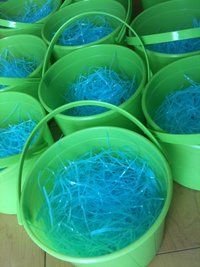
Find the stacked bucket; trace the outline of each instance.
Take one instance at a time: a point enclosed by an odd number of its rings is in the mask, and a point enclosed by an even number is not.
[[[160,127],[155,121],[156,112],[165,99],[178,90],[192,86],[196,88],[200,82],[200,62],[198,44],[200,37],[200,4],[198,0],[145,0],[141,1],[144,9],[137,17],[133,17],[136,1],[128,0],[71,0],[61,1],[55,0],[31,1],[27,0],[19,1],[11,0],[0,4],[0,55],[4,61],[11,65],[11,58],[27,60],[32,63],[23,67],[25,72],[14,74],[10,72],[10,68],[0,67],[0,102],[1,106],[0,123],[0,142],[3,129],[7,129],[13,124],[30,119],[36,122],[21,151],[16,154],[0,158],[0,212],[7,214],[17,214],[18,220],[35,243],[50,255],[78,266],[105,267],[145,267],[150,263],[158,251],[163,239],[165,219],[170,206],[172,195],[172,179],[183,186],[200,191],[200,133],[170,133]],[[100,150],[108,146],[112,149],[132,149],[138,157],[142,157],[156,175],[158,183],[165,193],[163,205],[153,223],[138,239],[115,251],[96,256],[84,257],[64,252],[50,242],[43,230],[48,220],[53,225],[53,212],[47,191],[55,187],[56,175],[52,180],[48,176],[49,170],[56,173],[58,166],[94,149]],[[124,82],[125,77],[132,82],[126,84],[135,88],[127,92],[122,101],[106,101],[104,97],[72,99],[72,91],[77,92],[80,80],[97,73],[102,80],[102,73],[106,73],[112,67],[109,78],[104,84],[111,80],[111,75],[121,72],[120,82]],[[96,39],[86,31],[76,39],[76,32],[69,33],[69,29],[76,31],[91,21],[98,27],[108,26],[107,33]],[[161,51],[166,44],[189,41],[197,40],[194,50],[177,53]],[[53,119],[64,137],[54,143],[52,136],[55,127],[48,127]],[[38,213],[46,200],[49,218],[41,222]],[[88,106],[94,113],[74,115],[73,110],[83,111]],[[50,239],[54,232],[53,227],[48,233]],[[18,67],[18,63],[14,62],[14,70]],[[86,84],[84,90],[88,89],[91,84]],[[99,93],[105,89],[101,84]],[[117,89],[113,86],[109,94]],[[86,37],[91,37],[90,41],[85,41]],[[63,198],[57,200],[62,204]]]

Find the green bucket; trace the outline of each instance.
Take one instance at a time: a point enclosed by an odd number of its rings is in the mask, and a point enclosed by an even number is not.
[[[143,9],[146,9],[153,6],[161,3],[164,2],[171,1],[169,0],[141,0]]]
[[[194,18],[200,19],[200,0],[175,0],[162,3],[154,6],[146,10],[137,16],[133,21],[131,25],[134,30],[136,31],[143,41],[144,45],[157,44],[167,42],[190,39],[191,38],[196,38],[200,37],[200,32],[199,28],[192,28],[192,22]],[[193,52],[181,54],[171,54],[156,52],[147,49],[147,52],[150,63],[150,67],[153,73],[155,73],[163,67],[179,59],[194,55],[199,54],[200,51]],[[133,37],[133,36],[129,31],[129,37],[127,37],[127,43],[130,45],[134,45],[137,52],[142,56],[143,52],[137,38]],[[173,30],[178,28],[182,28],[182,30]]]
[[[126,22],[128,22],[129,23],[131,19],[133,10],[133,1],[131,0],[114,0],[120,2],[124,7],[126,11],[127,15],[126,16]],[[83,1],[89,1],[87,0],[65,0],[62,6],[63,7],[69,4]],[[104,0],[105,2],[108,0]],[[95,1],[97,0],[92,0]]]
[[[83,1],[72,4],[61,9],[49,18],[49,19],[45,24],[42,30],[42,35],[44,40],[49,44],[51,41],[53,36],[52,34],[57,32],[58,29],[65,23],[69,21],[70,25],[71,19],[76,18],[77,15],[81,15],[82,13],[87,14],[84,16],[90,17],[97,14],[90,14],[93,12],[107,12],[124,20],[126,19],[126,13],[124,7],[118,2],[114,0],[109,0],[105,1],[99,0],[86,0],[88,1]],[[56,44],[54,48],[53,54],[56,59],[58,59],[67,54],[75,50],[88,46],[98,44],[113,43],[117,43],[119,40],[119,38],[122,39],[122,35],[120,30],[121,26],[118,21],[114,20],[113,18],[109,18],[109,21],[115,30],[110,34],[101,39],[91,43],[83,45],[77,46],[67,46]],[[122,34],[125,35],[125,29]]]
[[[200,70],[200,56],[192,56],[175,62],[164,68],[155,75],[145,89],[142,101],[143,110],[149,126],[151,130],[158,140],[165,151],[168,160],[171,166],[173,178],[177,183],[192,189],[200,190],[200,181],[199,177],[200,171],[200,134],[169,134],[163,131],[153,120],[154,114],[163,101],[166,95],[181,88],[189,86],[189,82],[185,79],[184,75],[186,75],[195,81],[200,83],[200,78],[199,74]]]
[[[44,58],[47,50],[47,46],[46,45],[42,39],[38,37],[30,35],[13,35],[15,36],[11,36],[1,39],[0,40],[0,53],[1,55],[2,51],[8,50],[14,57],[19,58],[25,58],[35,60],[39,63],[37,67],[28,77],[24,78],[22,78],[0,77],[0,85],[11,86],[20,86],[24,84],[25,83],[27,84],[32,83],[39,82],[42,73],[42,69],[44,61]],[[4,89],[6,90],[6,86]]]
[[[0,94],[0,104],[1,108],[0,119],[0,128],[5,128],[12,124],[19,123],[19,120],[27,119],[31,118],[38,122],[45,116],[44,110],[38,101],[32,97],[25,94],[20,93],[16,92],[5,92]],[[0,172],[0,212],[10,214],[16,214],[17,209],[16,208],[17,203],[16,199],[17,195],[17,176],[19,165],[19,161],[21,154],[15,155],[3,158],[0,158],[0,169],[2,169]],[[37,158],[39,153],[43,151],[50,145],[53,143],[53,140],[50,132],[47,126],[45,126],[40,133],[35,143],[34,148],[29,149],[27,160],[27,164],[25,168],[25,172],[23,176],[23,180]]]
[[[48,15],[34,23],[28,23],[22,22],[12,21],[12,18],[24,13],[27,8],[26,4],[30,2],[30,1],[18,0],[10,0],[4,2],[6,3],[2,3],[0,7],[1,8],[0,27],[0,38],[18,34],[31,34],[39,36],[41,36],[41,29],[43,25],[50,16],[57,10],[58,10],[62,2],[62,0],[54,0],[52,1],[53,5],[51,14]],[[47,0],[34,0],[30,3],[40,6],[42,9],[42,7]]]
[[[12,92],[10,91],[18,92],[30,95],[31,96],[38,100],[39,100],[38,94],[39,82],[41,80],[35,79],[32,80],[24,83],[11,86],[7,86],[1,89],[0,88],[0,92]]]
[[[99,267],[141,267],[147,266],[156,254],[161,244],[163,236],[165,218],[170,205],[172,193],[172,182],[170,170],[166,160],[157,145],[159,146],[156,140],[150,132],[135,118],[127,112],[115,106],[101,102],[89,101],[71,103],[61,107],[54,111],[41,121],[32,133],[24,148],[20,165],[18,190],[19,196],[19,210],[18,217],[19,221],[24,227],[28,234],[37,245],[48,253],[57,258],[74,264],[78,267],[84,266]],[[46,167],[55,167],[60,159],[73,159],[77,156],[89,150],[93,147],[107,147],[108,135],[109,133],[109,143],[111,147],[119,148],[123,149],[124,146],[128,146],[141,156],[148,161],[158,178],[165,181],[167,195],[165,204],[160,214],[155,222],[152,226],[140,239],[121,250],[114,253],[99,257],[85,258],[74,257],[56,252],[49,244],[44,237],[44,234],[40,231],[38,225],[34,228],[34,220],[41,204],[44,201],[36,179],[40,170]],[[65,137],[49,149],[41,156],[33,167],[25,183],[21,193],[21,177],[27,150],[35,133],[43,124],[47,122],[59,113],[71,108],[85,105],[96,105],[114,110],[129,119],[134,123],[149,137],[151,141],[142,136],[128,130],[114,127],[98,127],[82,130]]]
[[[39,88],[39,99],[45,109],[50,112],[60,106],[64,105],[66,102],[64,95],[67,89],[67,85],[72,84],[80,74],[81,70],[87,69],[91,67],[112,66],[112,69],[116,71],[121,70],[131,79],[135,76],[137,84],[137,88],[133,95],[126,101],[119,106],[132,114],[142,121],[144,121],[144,118],[141,106],[141,99],[146,80],[146,72],[144,64],[140,57],[134,52],[131,49],[121,46],[109,44],[104,45],[99,45],[87,47],[73,52],[60,59],[52,66],[49,69],[42,78]],[[102,125],[106,125],[119,126],[133,129],[133,125],[130,121],[116,113],[115,111],[111,110],[100,114],[81,117],[69,116],[62,114],[58,114],[55,119],[65,135],[75,131],[89,127],[92,127]]]

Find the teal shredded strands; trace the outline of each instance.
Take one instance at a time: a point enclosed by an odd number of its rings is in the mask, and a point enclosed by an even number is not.
[[[36,125],[35,121],[31,119],[27,119],[29,120],[19,122],[18,124],[9,124],[7,128],[0,128],[0,158],[16,155],[22,152],[23,147],[27,140],[30,134]],[[35,141],[38,135],[37,134],[34,140]]]
[[[181,54],[193,52],[198,51],[200,50],[200,38],[190,38],[190,39],[174,41],[170,42],[161,43],[157,44],[147,45],[147,47],[149,50],[161,53],[172,54]],[[191,25],[195,28],[199,28],[200,26],[200,20],[196,19],[193,20],[193,25]]]
[[[61,165],[54,169],[50,167],[39,174],[38,179],[38,184],[44,201],[36,217],[32,223],[42,234],[51,249],[69,256],[82,257],[95,257],[111,253],[120,250],[138,239],[149,230],[159,215],[165,202],[166,196],[166,185],[164,181],[158,179],[146,160],[144,160],[129,149],[121,150],[109,148],[94,149],[73,160],[62,161]]]
[[[154,121],[165,131],[169,133],[176,134],[191,134],[200,133],[200,84],[192,81],[189,77],[185,76],[187,80],[190,84],[190,86],[181,90],[178,90],[166,96],[162,104],[160,105],[155,114]]]
[[[110,68],[105,66],[106,67],[98,67],[89,69],[87,73],[83,73],[78,76],[74,83],[69,85],[67,90],[64,96],[66,102],[72,102],[82,100],[94,100],[106,102],[119,106],[131,97],[134,93],[137,87],[136,82],[135,76],[133,76],[131,80],[126,74],[121,71],[119,73]],[[77,116],[86,116],[98,114],[106,111],[106,109],[104,108],[92,106],[87,106],[83,107],[79,107],[69,110],[66,115]]]
[[[23,8],[16,16],[11,17],[6,16],[6,19],[18,22],[29,23],[34,23],[46,17],[47,16],[58,7],[58,2],[53,0],[40,1],[30,0],[26,0]]]
[[[102,16],[98,15],[100,16],[95,16],[92,18],[88,18],[86,17],[78,20],[73,23],[66,28],[59,39],[58,43],[61,45],[66,46],[75,46],[87,44],[99,40],[112,33],[114,29],[113,28],[105,17],[106,16]]]
[[[15,57],[15,56],[12,52],[7,49],[3,49],[0,54],[0,76],[2,77],[19,78],[23,78],[29,76],[32,72],[36,70],[36,69],[39,65],[39,61],[38,63],[35,59],[29,59],[22,56],[23,57]],[[1,87],[0,90],[2,87],[1,85]]]

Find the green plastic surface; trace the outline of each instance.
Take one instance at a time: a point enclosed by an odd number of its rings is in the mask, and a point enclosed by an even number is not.
[[[8,86],[23,86],[24,83],[38,83],[40,78],[42,74],[42,69],[44,61],[44,58],[47,51],[47,47],[43,40],[40,38],[36,36],[28,35],[15,35],[0,39],[0,54],[3,50],[7,49],[16,57],[20,58],[24,57],[28,59],[34,59],[39,62],[40,62],[39,66],[26,78],[16,78],[0,77],[0,84],[3,85],[1,84]],[[27,91],[28,95],[29,94],[29,88]],[[6,88],[5,87],[4,91],[8,89]],[[31,90],[30,90],[31,93],[33,91]],[[0,92],[1,94],[1,89]]]
[[[83,1],[71,4],[71,5],[64,7],[57,12],[48,19],[44,26],[42,30],[42,35],[45,41],[49,44],[52,38],[52,33],[54,33],[66,22],[77,15],[88,12],[88,14],[86,15],[91,16],[89,12],[107,12],[120,18],[125,21],[126,17],[126,12],[124,7],[118,2],[114,0],[100,1],[102,0],[86,0],[88,1]],[[75,50],[88,46],[97,44],[108,43],[116,43],[117,38],[121,38],[121,34],[119,22],[111,18],[109,18],[112,26],[117,28],[111,33],[100,40],[85,45],[75,46],[64,46],[56,44],[54,48],[53,54],[56,59],[58,59],[67,54]],[[125,29],[123,30],[123,37],[125,33]]]
[[[20,165],[18,190],[19,194],[20,208],[18,215],[19,220],[25,228],[28,234],[37,245],[50,254],[57,258],[65,261],[72,262],[75,266],[108,267],[146,267],[156,254],[160,246],[163,237],[164,223],[166,215],[170,205],[172,194],[172,182],[170,170],[166,160],[160,151],[159,146],[156,140],[148,130],[135,118],[127,112],[117,107],[107,103],[92,101],[83,101],[71,103],[61,107],[54,111],[41,121],[32,133],[24,148]],[[128,146],[141,156],[147,160],[155,172],[158,178],[164,180],[166,185],[167,195],[165,204],[159,216],[153,225],[142,237],[132,244],[121,250],[111,254],[99,257],[89,258],[77,258],[57,253],[50,249],[41,231],[36,227],[31,226],[30,222],[34,221],[40,206],[43,199],[37,183],[38,170],[45,167],[53,167],[57,166],[58,162],[61,158],[73,159],[82,153],[93,147],[98,147],[107,146],[107,141],[109,133],[109,141],[110,145],[116,148],[121,148]],[[112,127],[97,127],[82,130],[65,137],[50,148],[41,156],[33,167],[26,180],[21,193],[21,182],[22,172],[27,150],[36,131],[57,114],[73,107],[85,105],[96,105],[112,109],[128,118],[139,127],[149,137],[152,142],[137,133],[124,129]]]
[[[136,17],[133,21],[131,25],[141,38],[145,44],[161,43],[164,42],[181,40],[200,37],[200,28],[191,28],[193,19],[195,18],[200,19],[200,0],[173,0],[156,5],[144,11]],[[199,54],[199,51],[181,54],[168,54],[151,51],[147,49],[148,56],[150,63],[150,67],[153,73],[155,73],[163,67],[179,59],[194,55]],[[134,45],[136,50],[142,57],[143,51],[139,44],[137,39],[129,32],[129,36],[127,39],[128,44]],[[171,31],[181,27],[184,29],[182,30]],[[162,33],[158,33],[160,28],[162,29]]]
[[[146,9],[150,7],[158,4],[164,2],[171,1],[169,0],[141,0],[143,9]]]
[[[133,1],[131,0],[114,0],[120,2],[124,7],[126,11],[126,17],[125,21],[128,23],[130,23],[132,15],[133,9]],[[62,6],[63,7],[71,3],[74,3],[84,1],[89,1],[87,0],[68,0],[64,1],[64,2]],[[119,41],[122,40],[122,39],[124,35],[124,26],[121,31],[121,34],[119,34],[118,39]],[[92,0],[95,1],[97,0]],[[107,0],[106,1],[104,0],[106,2]]]
[[[38,122],[45,116],[44,110],[38,101],[32,97],[25,94],[20,93],[16,92],[5,92],[0,94],[0,104],[1,108],[0,117],[0,127],[2,128],[6,127],[10,124],[19,122],[19,119],[28,119],[30,115],[31,118]],[[0,169],[6,168],[0,172],[0,212],[10,214],[17,214],[16,204],[17,206],[17,177],[19,165],[19,161],[21,154],[16,155],[0,159]],[[53,140],[50,132],[47,126],[42,129],[33,149],[30,149],[28,153],[27,162],[25,169],[24,178],[27,172],[29,171],[33,164],[34,159],[38,157],[37,155],[42,152],[46,148],[53,143]]]
[[[186,75],[196,82],[200,83],[200,57],[198,55],[179,60],[169,65],[164,68],[157,73],[146,87],[144,93],[142,100],[142,107],[150,129],[166,152],[167,158],[170,163],[174,180],[182,185],[192,189],[200,190],[200,134],[169,134],[163,131],[154,123],[153,119],[156,109],[160,106],[166,95],[176,90],[178,90],[184,87],[188,87],[190,85],[183,75]]]
[[[40,20],[35,23],[28,23],[16,22],[3,19],[0,19],[0,38],[18,34],[30,34],[34,35],[41,36],[41,30],[43,25],[48,19],[56,10],[53,11],[53,12],[46,17]],[[2,13],[6,12],[7,16],[13,17],[20,13],[20,11],[24,12],[24,5],[25,1],[23,0],[11,0],[3,2],[1,5],[1,11]],[[54,1],[58,3],[58,8],[59,8],[62,2],[62,0],[56,0]],[[40,2],[42,1],[36,0],[33,1],[36,2]]]
[[[100,45],[88,47],[73,52],[67,55],[58,61],[52,66],[50,68],[42,78],[39,89],[39,98],[42,104],[47,111],[50,112],[56,108],[66,103],[63,97],[67,89],[67,85],[74,82],[76,78],[80,75],[81,70],[87,69],[87,67],[111,66],[116,71],[123,70],[131,80],[135,74],[137,85],[137,90],[128,100],[123,103],[120,107],[128,111],[142,121],[144,121],[144,119],[141,107],[141,100],[142,92],[144,88],[146,80],[146,70],[143,62],[137,54],[131,50],[122,46],[106,44],[108,45]],[[80,117],[68,116],[60,114],[56,116],[57,122],[65,135],[84,128],[105,125],[109,125],[125,127],[133,129],[133,125],[129,121],[113,111],[109,111],[101,114],[90,116]]]
[[[1,89],[0,92],[11,92],[11,91],[23,93],[27,94],[34,97],[35,99],[39,100],[38,93],[39,84],[40,80],[33,80],[32,82],[26,83],[27,82],[23,83],[17,84],[9,86],[6,87]]]

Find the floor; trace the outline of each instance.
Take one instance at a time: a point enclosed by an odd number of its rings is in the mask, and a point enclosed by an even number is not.
[[[174,187],[174,196],[170,211],[168,215],[166,226],[166,231],[163,244],[157,256],[149,266],[150,267],[200,267],[200,192],[187,189],[175,184]],[[0,215],[0,267],[71,267],[72,265],[60,261],[53,258],[46,254],[38,248],[34,244],[26,234],[22,227],[17,224],[16,216]]]

